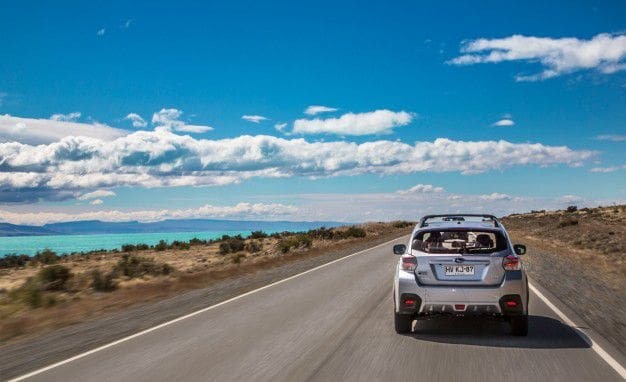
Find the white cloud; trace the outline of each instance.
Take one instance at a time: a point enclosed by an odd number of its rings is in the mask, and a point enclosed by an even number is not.
[[[135,221],[148,222],[159,221],[167,219],[219,218],[242,219],[255,219],[272,220],[296,215],[298,209],[293,206],[276,203],[265,204],[261,203],[240,203],[230,206],[216,206],[207,204],[196,208],[182,209],[136,210],[126,211],[112,210],[89,211],[76,213],[56,212],[51,211],[47,212],[17,212],[0,210],[1,220],[17,224],[41,225],[49,223],[89,220],[98,220],[110,222]],[[95,205],[102,203],[91,203]]]
[[[336,108],[318,105],[310,105],[312,106],[308,106],[304,112],[305,114],[310,115],[314,115],[322,113],[333,112],[337,111],[338,109]]]
[[[98,36],[103,36],[106,32],[106,28],[102,28],[98,30],[96,34]]]
[[[96,123],[89,124],[83,123],[59,121],[60,120],[26,118],[14,117],[7,114],[0,116],[0,142],[9,142],[14,141],[32,145],[52,143],[69,136],[78,136],[108,140],[113,140],[128,133],[128,132],[102,124]]]
[[[461,50],[464,54],[448,62],[457,65],[469,65],[481,63],[497,63],[507,61],[517,61],[538,62],[542,64],[544,70],[539,73],[531,75],[519,75],[515,78],[519,81],[536,81],[550,78],[577,71],[593,69],[606,74],[626,69],[626,35],[613,35],[604,33],[595,36],[589,40],[583,40],[576,38],[547,38],[518,35],[497,39],[483,39],[472,40],[463,44]]]
[[[509,195],[501,193],[497,193],[495,192],[491,194],[480,195],[480,199],[488,201],[508,201],[512,199],[513,198]]]
[[[128,120],[132,121],[132,126],[136,128],[142,128],[147,126],[147,123],[139,114],[135,113],[130,113],[123,119]]]
[[[63,114],[54,114],[50,116],[50,120],[57,121],[73,122],[77,120],[77,119],[81,117],[81,113],[79,112],[71,112],[73,113]]]
[[[116,196],[115,192],[108,190],[101,189],[95,191],[86,193],[78,197],[77,199],[82,200],[96,199],[99,198]]]
[[[575,203],[580,202],[584,200],[582,197],[574,195],[564,195],[556,199],[558,202],[563,203]]]
[[[591,172],[602,173],[611,173],[616,171],[625,170],[626,170],[626,164],[624,165],[605,167],[595,167],[590,170]]]
[[[394,127],[403,126],[409,124],[413,118],[413,114],[403,111],[397,112],[383,109],[370,112],[361,113],[357,114],[353,113],[348,113],[343,115],[338,118],[318,119],[309,120],[307,119],[299,119],[294,122],[294,128],[292,132],[302,134],[319,134],[324,133],[342,135],[356,135],[387,134],[391,133]]]
[[[267,120],[267,118],[263,116],[257,115],[243,115],[241,118],[244,120],[254,123],[259,123],[262,121]]]
[[[442,187],[438,187],[428,184],[418,184],[406,190],[404,190],[396,191],[400,194],[404,194],[403,195],[407,194],[426,193],[441,193],[445,191]]]
[[[285,128],[287,127],[287,123],[279,123],[274,125],[275,129],[280,132],[284,132]]]
[[[595,139],[608,141],[619,142],[626,141],[626,135],[606,134],[602,135],[598,135]]]
[[[493,126],[500,127],[507,127],[515,125],[515,123],[512,119],[508,118],[504,118],[504,119],[499,120],[493,124]]]
[[[94,199],[96,200],[92,200],[89,204],[94,205],[100,205],[104,203],[102,199]]]
[[[204,133],[213,130],[213,128],[209,126],[197,125],[189,125],[179,119],[183,113],[182,111],[172,108],[167,109],[163,108],[158,112],[154,113],[152,119],[152,123],[158,127],[179,132],[198,133]]]
[[[517,166],[535,165],[544,166],[562,164],[577,167],[597,154],[591,151],[576,151],[564,146],[548,146],[537,143],[513,143],[505,141],[457,141],[441,138],[431,142],[417,142],[412,145],[397,141],[372,141],[359,144],[345,141],[323,142],[309,142],[303,139],[286,139],[270,136],[240,136],[235,138],[215,140],[196,139],[186,135],[182,136],[163,128],[152,131],[139,131],[114,139],[101,139],[71,136],[49,144],[37,146],[15,142],[0,143],[0,201],[35,200],[39,198],[59,198],[61,194],[67,197],[79,191],[124,186],[159,187],[190,186],[214,186],[237,183],[253,177],[268,178],[302,176],[311,178],[368,174],[407,174],[423,172],[456,172],[471,174]]]

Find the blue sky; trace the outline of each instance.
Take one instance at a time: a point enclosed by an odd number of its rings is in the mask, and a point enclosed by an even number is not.
[[[199,216],[188,211],[204,207],[206,217],[369,220],[409,218],[428,210],[483,210],[503,213],[534,208],[558,208],[568,203],[607,204],[626,200],[626,2],[543,2],[467,4],[463,2],[212,2],[204,5],[196,2],[67,2],[57,3],[0,1],[0,116],[0,142],[5,145],[0,151],[0,220],[33,223],[89,217],[120,220]],[[230,159],[205,167],[215,159],[213,148],[195,149],[204,139],[229,148],[225,141],[247,135],[305,141],[289,149],[301,153],[319,149],[308,144],[387,142],[388,147],[350,163],[350,155],[362,155],[367,145],[352,153],[348,147],[325,149],[305,157],[282,155],[283,141],[259,141],[229,151]],[[96,154],[83,152],[87,139],[68,148],[68,136],[102,140]],[[159,169],[142,159],[158,155],[144,148],[146,140],[159,141]],[[53,151],[55,157],[24,165],[18,157]],[[235,156],[247,150],[260,150],[262,156],[243,166]],[[162,150],[184,134],[191,139],[164,155]],[[305,109],[313,104],[338,110],[306,115]],[[360,213],[345,205],[349,194],[362,204]],[[380,168],[374,157],[400,150]],[[433,142],[446,137],[452,144],[420,147],[416,142]],[[391,148],[393,141],[413,147],[410,158],[403,158],[405,148]],[[512,144],[499,151],[482,142],[502,141]],[[402,193],[417,185],[430,185],[443,191],[423,190]],[[133,112],[146,122],[134,127],[127,116]],[[59,156],[59,144],[77,157]],[[155,135],[135,139],[137,130]],[[241,116],[265,116],[256,123]],[[308,170],[325,159],[324,169]],[[139,140],[133,152],[120,153]],[[263,168],[251,165],[268,160]],[[525,144],[542,144],[539,150]],[[550,149],[566,146],[567,152]]]

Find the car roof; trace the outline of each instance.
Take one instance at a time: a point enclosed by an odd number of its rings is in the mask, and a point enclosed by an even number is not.
[[[441,215],[427,215],[421,218],[419,223],[415,227],[414,231],[423,231],[436,229],[457,230],[478,230],[503,231],[503,227],[496,217],[494,215],[480,214],[443,214]]]
[[[414,231],[420,231],[447,230],[471,230],[494,231],[502,231],[502,226],[494,227],[493,222],[433,222],[424,227],[417,225]]]

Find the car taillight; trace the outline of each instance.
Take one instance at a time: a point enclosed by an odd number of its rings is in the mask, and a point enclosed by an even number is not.
[[[402,269],[408,271],[414,271],[417,265],[417,259],[415,256],[409,255],[403,255],[401,261],[402,259]]]
[[[517,256],[511,255],[507,255],[503,260],[503,268],[506,270],[521,270],[521,264],[520,260]]]

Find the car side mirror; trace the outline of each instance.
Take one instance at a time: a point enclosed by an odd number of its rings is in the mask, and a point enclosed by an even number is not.
[[[527,250],[525,245],[519,244],[515,244],[513,247],[516,254],[520,256],[525,254]]]
[[[401,255],[406,253],[406,245],[402,244],[398,244],[393,246],[393,253],[397,255]]]

